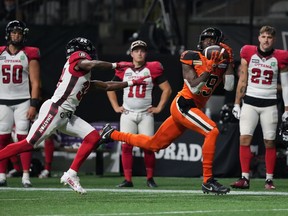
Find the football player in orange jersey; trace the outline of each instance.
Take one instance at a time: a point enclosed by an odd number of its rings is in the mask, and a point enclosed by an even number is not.
[[[106,142],[112,140],[122,141],[141,148],[151,150],[156,152],[169,146],[171,142],[181,135],[187,129],[195,131],[203,135],[205,138],[202,148],[203,160],[203,180],[202,189],[204,193],[226,194],[231,190],[217,182],[213,177],[212,170],[217,138],[219,133],[215,122],[208,118],[202,110],[210,97],[218,85],[224,80],[224,90],[232,91],[234,86],[233,63],[232,51],[230,47],[222,43],[224,38],[222,31],[216,28],[209,27],[200,34],[198,47],[198,51],[187,50],[182,53],[180,60],[182,63],[182,71],[184,82],[183,89],[177,94],[170,107],[171,115],[165,120],[157,131],[154,136],[148,136],[141,134],[137,134],[125,133],[114,130],[108,123],[102,130],[100,143]],[[223,60],[223,56],[217,51],[212,51],[211,59],[207,59],[202,53],[204,49],[213,45],[219,45],[223,47],[227,54],[227,59]]]

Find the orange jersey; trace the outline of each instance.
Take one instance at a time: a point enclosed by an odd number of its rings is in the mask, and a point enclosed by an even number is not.
[[[228,66],[227,62],[222,64],[219,64],[216,69],[212,72],[206,82],[202,87],[199,92],[195,93],[192,93],[189,88],[185,82],[182,89],[178,94],[182,95],[184,98],[189,99],[193,99],[195,103],[198,108],[204,108],[206,103],[214,91],[221,82],[222,82],[224,73],[225,73]],[[197,51],[187,50],[182,53],[182,54],[180,58],[180,61],[185,64],[189,65],[194,68],[197,74],[197,76],[201,75],[204,71],[200,68],[196,66],[200,65],[201,67],[202,63],[201,58],[200,59],[201,52]]]

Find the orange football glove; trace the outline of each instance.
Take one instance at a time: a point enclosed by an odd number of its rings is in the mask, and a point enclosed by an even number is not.
[[[219,53],[218,51],[214,51],[211,53],[211,57],[209,61],[209,59],[206,60],[206,65],[208,69],[209,67],[210,71],[211,73],[217,66],[217,65],[221,64],[226,61],[226,60],[222,58],[223,54],[224,53]]]
[[[233,63],[234,61],[234,57],[233,52],[231,47],[224,43],[220,42],[219,45],[224,48],[227,52],[229,56],[229,63]]]
[[[208,61],[209,61],[205,56],[199,53],[200,58],[202,63],[201,65],[195,65],[195,69],[199,71],[200,69],[201,73],[206,72],[207,72],[211,73],[213,70],[213,68],[212,63],[214,62],[209,62]],[[207,61],[208,62],[208,63],[207,65]]]

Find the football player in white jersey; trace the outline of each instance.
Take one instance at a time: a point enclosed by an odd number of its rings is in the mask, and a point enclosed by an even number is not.
[[[35,47],[29,47],[24,45],[29,31],[25,23],[17,20],[13,20],[6,25],[6,34],[7,46],[0,46],[0,68],[1,72],[0,97],[0,149],[2,149],[10,143],[11,143],[11,132],[15,123],[15,128],[16,138],[20,141],[26,138],[30,125],[30,121],[34,119],[36,114],[36,107],[38,106],[40,93],[40,70],[39,57],[40,59],[39,49]],[[31,162],[32,152],[26,152],[20,154],[23,170],[22,185],[25,187],[32,187],[29,176],[29,171]],[[0,161],[0,186],[6,186],[7,184],[6,178],[7,160]]]
[[[138,40],[133,42],[130,47],[130,54],[132,58],[133,68],[123,68],[119,70],[116,69],[113,81],[127,81],[149,75],[151,77],[147,79],[145,85],[133,86],[129,88],[125,88],[123,91],[123,105],[119,105],[116,93],[112,91],[107,92],[111,104],[116,113],[121,113],[120,124],[120,130],[124,132],[139,133],[151,136],[154,134],[154,114],[157,114],[161,112],[165,106],[172,92],[171,87],[163,72],[163,68],[160,62],[156,61],[150,62],[146,62],[147,50],[147,45],[144,41]],[[125,180],[117,187],[133,187],[132,178],[133,155],[132,154],[133,146],[128,143],[123,143],[121,147],[122,151],[122,163]],[[147,183],[147,187],[158,187],[153,178],[155,165],[155,156],[154,152],[148,150],[144,150],[144,160],[146,169]],[[162,92],[160,99],[156,107],[152,107],[152,90],[155,85],[159,86]]]
[[[123,82],[104,82],[97,80],[91,80],[91,71],[93,68],[98,69],[112,69],[130,66],[134,66],[130,63],[112,63],[91,59],[96,57],[96,51],[94,46],[88,39],[79,37],[69,41],[66,47],[67,61],[65,64],[56,89],[51,99],[46,100],[42,105],[39,111],[39,116],[32,125],[28,135],[25,139],[19,142],[8,145],[0,151],[0,161],[10,157],[19,153],[33,150],[33,146],[36,146],[57,130],[63,133],[82,138],[83,141],[74,159],[70,168],[61,178],[61,183],[68,184],[72,189],[81,194],[87,193],[80,184],[77,175],[79,168],[92,151],[100,138],[99,133],[92,126],[82,119],[74,114],[74,113],[82,98],[90,88],[96,87],[107,91],[121,89],[129,86],[138,85],[142,85],[147,76]]]
[[[277,100],[277,79],[279,72],[283,73],[288,71],[288,51],[276,49],[273,48],[276,37],[276,30],[270,26],[264,26],[260,29],[258,38],[259,42],[259,46],[245,45],[240,52],[241,60],[240,71],[240,75],[237,87],[234,107],[232,112],[236,118],[240,119],[240,145],[239,154],[242,173],[242,177],[230,186],[234,188],[249,189],[250,185],[249,177],[250,165],[252,154],[250,148],[251,143],[255,129],[259,121],[261,125],[262,129],[265,148],[266,178],[264,187],[268,190],[275,189],[273,181],[273,176],[276,160],[276,151],[275,142],[278,119]],[[242,102],[242,107],[240,107]]]

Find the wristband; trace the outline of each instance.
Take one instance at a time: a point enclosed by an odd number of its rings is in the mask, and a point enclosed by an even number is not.
[[[30,101],[30,106],[37,108],[39,105],[40,104],[40,100],[36,98],[31,98]]]
[[[117,67],[117,63],[112,63],[112,69],[115,69]]]
[[[133,81],[127,81],[128,87],[133,86]]]

